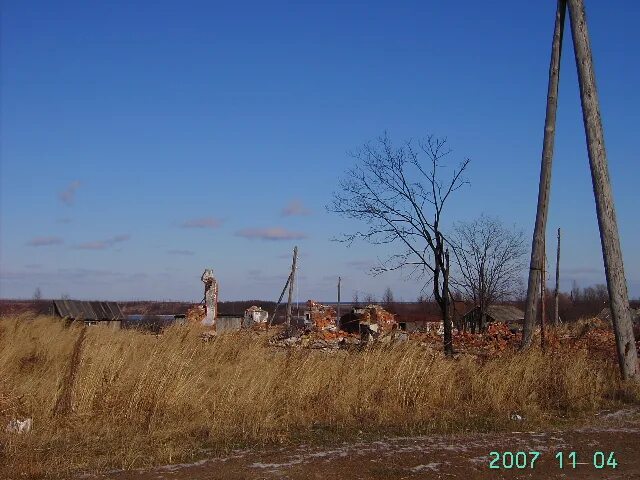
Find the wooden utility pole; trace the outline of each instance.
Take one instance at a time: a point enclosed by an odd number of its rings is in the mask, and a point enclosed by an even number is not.
[[[288,297],[286,316],[287,329],[290,334],[292,330],[292,304],[293,290],[295,282],[295,274],[298,248],[295,245],[293,252],[293,256],[291,272],[290,277]]]
[[[601,241],[613,325],[616,341],[619,366],[624,378],[640,381],[640,373],[632,326],[628,296],[614,204],[610,182],[594,70],[583,0],[568,0],[575,56],[577,66],[584,125]]]
[[[340,314],[341,306],[341,277],[338,277],[337,292],[337,314],[336,325],[339,330],[341,326],[340,323],[341,316]]]
[[[559,284],[560,272],[559,268],[560,262],[560,256],[561,234],[561,230],[562,229],[558,228],[557,233],[557,251],[556,266],[555,281],[554,304],[553,327],[558,326],[559,322]]]
[[[566,6],[566,0],[558,0],[557,5],[550,66],[543,144],[541,168],[536,218],[532,246],[523,331],[522,348],[525,349],[531,346],[537,315],[537,298],[539,288],[538,284],[544,261],[543,244],[545,235],[550,191],[552,163],[554,146],[561,52]]]
[[[541,332],[541,347],[544,351],[545,347],[546,319],[546,242],[543,242],[543,265],[540,274],[541,279],[540,282],[541,308],[540,322]]]

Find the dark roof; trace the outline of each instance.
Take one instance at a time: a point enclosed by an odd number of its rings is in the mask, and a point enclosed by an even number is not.
[[[511,305],[490,305],[487,309],[487,315],[494,321],[506,323],[522,321],[524,318],[524,312],[516,307]],[[470,315],[480,307],[475,306],[463,316],[466,317]]]
[[[122,320],[125,318],[119,305],[115,302],[82,301],[74,300],[54,300],[54,308],[55,314],[63,318],[68,318],[72,320],[82,320],[105,321]]]

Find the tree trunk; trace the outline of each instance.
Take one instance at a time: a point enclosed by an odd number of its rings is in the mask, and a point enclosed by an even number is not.
[[[627,289],[614,204],[609,177],[605,146],[589,38],[583,0],[568,0],[573,41],[579,81],[584,125],[599,227],[613,326],[615,334],[619,364],[623,378],[640,381],[640,374],[633,333]]]
[[[522,348],[525,349],[531,346],[537,314],[537,304],[540,274],[542,270],[544,258],[543,245],[545,234],[548,209],[554,144],[560,68],[561,52],[566,6],[566,0],[558,0],[552,46],[552,51],[549,72],[549,79],[543,143],[542,157],[536,218],[533,238],[523,330]]]
[[[444,334],[444,350],[446,355],[451,356],[453,355],[453,348],[452,331],[449,308],[449,253],[447,249],[445,253],[445,270],[443,273],[443,287],[442,300],[443,302],[442,307]]]

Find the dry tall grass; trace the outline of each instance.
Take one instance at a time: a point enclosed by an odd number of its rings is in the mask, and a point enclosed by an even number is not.
[[[359,431],[366,433],[411,433],[503,428],[510,424],[509,413],[517,412],[533,423],[545,423],[560,415],[575,417],[620,400],[623,391],[614,365],[591,359],[586,352],[546,355],[533,351],[525,355],[508,355],[481,363],[471,358],[448,359],[414,342],[369,348],[362,351],[328,353],[306,350],[285,351],[268,346],[266,337],[249,333],[225,335],[204,344],[193,330],[178,326],[157,337],[132,331],[115,331],[97,328],[64,327],[58,319],[22,317],[0,319],[0,419],[2,428],[12,418],[34,417],[34,431],[23,436],[0,431],[0,478],[59,478],[76,471],[134,467],[156,463],[168,463],[189,458],[203,448],[222,450],[244,445],[351,435]]]

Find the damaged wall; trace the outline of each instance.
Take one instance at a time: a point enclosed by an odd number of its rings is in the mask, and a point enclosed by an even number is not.
[[[307,300],[307,308],[305,312],[305,320],[310,323],[315,330],[323,330],[331,328],[335,328],[336,312],[333,307],[321,304],[312,300]]]
[[[218,291],[218,283],[213,274],[213,269],[205,269],[201,279],[205,286],[204,296],[205,308],[205,317],[202,322],[205,325],[211,326],[215,324],[217,313]]]
[[[257,326],[266,325],[269,316],[268,312],[260,307],[256,306],[251,306],[244,312],[244,317],[243,328],[249,328],[255,325]]]

